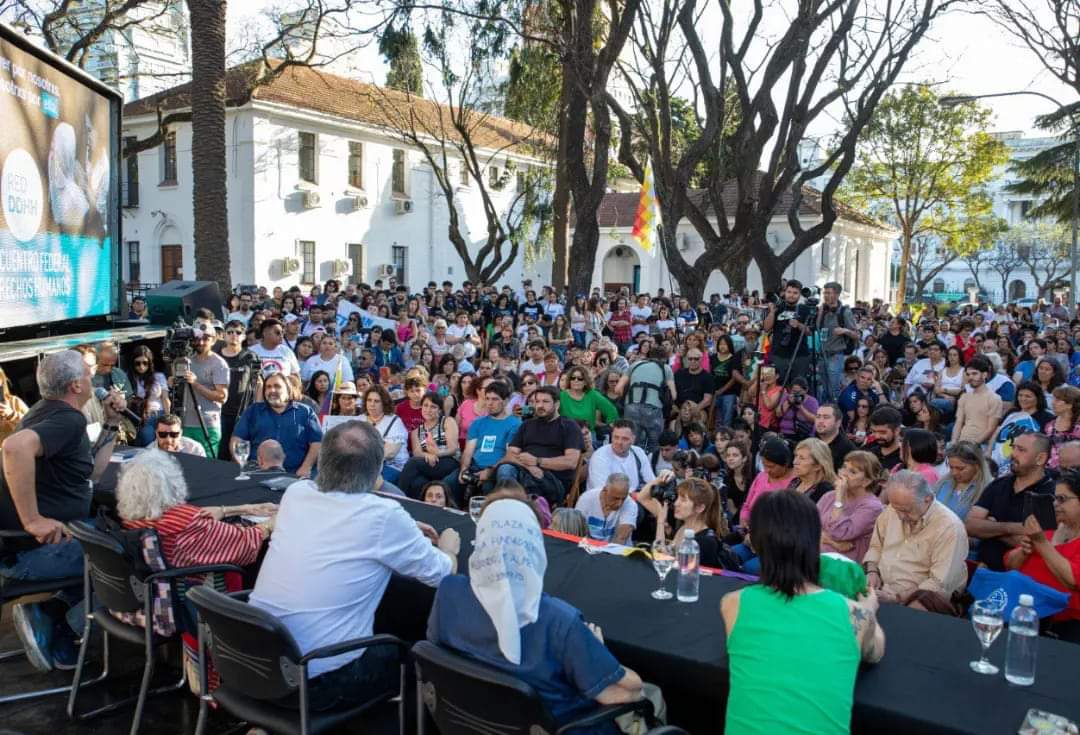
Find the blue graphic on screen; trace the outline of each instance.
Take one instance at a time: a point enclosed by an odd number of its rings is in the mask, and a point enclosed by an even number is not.
[[[37,57],[0,38],[0,140],[0,329],[107,314],[113,311],[117,286],[113,242],[116,225],[115,186],[110,169],[113,141],[110,99]]]

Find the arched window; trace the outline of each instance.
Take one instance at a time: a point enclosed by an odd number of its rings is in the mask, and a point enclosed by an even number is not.
[[[932,288],[934,293],[945,293],[945,284],[944,280],[939,278],[934,280]]]
[[[1026,283],[1023,281],[1018,279],[1013,281],[1009,284],[1008,291],[1008,297],[1010,301],[1015,301],[1026,297]]]

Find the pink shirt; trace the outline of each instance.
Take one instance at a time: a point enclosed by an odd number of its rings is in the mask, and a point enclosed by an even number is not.
[[[868,548],[877,517],[883,511],[883,506],[879,498],[871,494],[866,494],[854,500],[846,501],[835,518],[833,505],[836,495],[835,491],[829,491],[819,500],[817,505],[823,531],[832,539],[853,544],[851,551],[841,552],[828,544],[821,544],[821,552],[837,552],[860,564]]]
[[[935,487],[939,480],[939,475],[932,465],[926,464],[916,465],[913,471],[923,476],[927,481],[931,488]],[[894,467],[891,474],[894,474],[900,470],[908,468],[901,464]]]
[[[740,511],[740,524],[744,527],[748,525],[751,512],[753,505],[760,496],[770,492],[787,488],[792,478],[791,472],[777,480],[771,480],[765,471],[761,471],[754,479],[748,491],[747,497]]]

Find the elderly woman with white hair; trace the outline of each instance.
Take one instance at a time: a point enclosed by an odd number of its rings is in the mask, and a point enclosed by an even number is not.
[[[599,630],[585,622],[580,610],[542,591],[547,561],[541,526],[532,506],[509,491],[490,495],[477,523],[475,546],[469,560],[469,575],[450,575],[441,581],[428,622],[427,640],[474,658],[517,677],[535,688],[559,724],[570,721],[597,706],[630,702],[643,698],[643,683],[638,674],[620,664],[603,643]],[[588,729],[589,733],[616,732],[611,724],[607,729]]]
[[[273,528],[276,505],[270,504],[201,508],[188,503],[188,489],[178,461],[168,453],[153,449],[141,453],[122,468],[116,491],[118,513],[125,527],[132,529],[152,529],[157,532],[166,564],[173,568],[213,564],[235,564],[243,566],[254,563]],[[252,526],[222,522],[222,517],[241,514],[270,515],[267,520]]]

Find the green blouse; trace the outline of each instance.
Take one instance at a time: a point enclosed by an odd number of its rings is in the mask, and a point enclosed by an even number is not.
[[[617,420],[620,415],[616,406],[606,397],[595,389],[591,389],[586,392],[581,400],[575,400],[566,390],[562,390],[560,396],[559,415],[572,420],[585,422],[591,429],[595,429],[597,410],[601,413],[606,423],[610,424]]]

